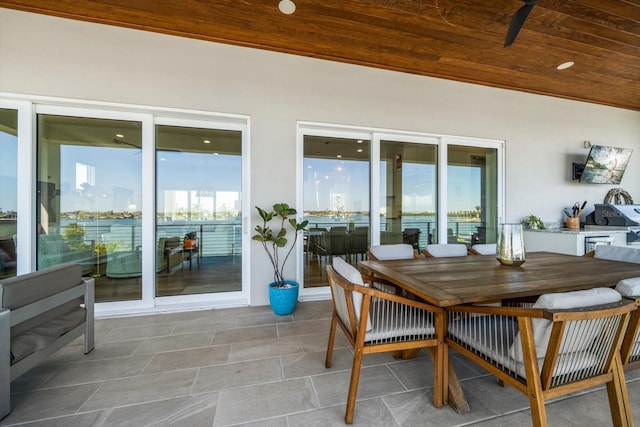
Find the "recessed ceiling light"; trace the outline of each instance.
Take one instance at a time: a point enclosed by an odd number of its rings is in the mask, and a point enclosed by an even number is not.
[[[203,141],[205,144],[209,144],[211,141],[206,139]]]
[[[339,154],[338,153],[337,158],[342,158],[342,156],[343,155]]]
[[[361,149],[357,149],[358,154],[359,153],[363,152],[363,149],[359,148]]]
[[[116,134],[116,137],[121,138],[125,137],[124,136],[123,134]]]
[[[215,156],[218,156],[219,154],[220,153],[216,152],[212,154]]]
[[[569,61],[561,64],[556,67],[559,70],[564,70],[569,68],[573,66],[574,64],[574,62],[573,61]]]
[[[363,140],[357,140],[358,145],[359,144],[363,143]]]
[[[294,2],[290,0],[281,0],[279,3],[278,7],[280,11],[284,14],[289,15],[294,13],[296,9],[296,6]]]

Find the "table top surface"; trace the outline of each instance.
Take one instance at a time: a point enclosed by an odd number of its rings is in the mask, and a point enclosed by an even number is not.
[[[411,260],[377,261],[359,261],[357,265],[386,279],[428,302],[437,306],[444,307],[461,304],[494,302],[503,299],[534,296],[546,293],[571,291],[604,286],[609,287],[615,286],[619,280],[632,277],[640,277],[640,264],[622,262],[545,252],[528,252],[526,262],[520,266],[502,266],[493,255],[444,258],[426,258]]]

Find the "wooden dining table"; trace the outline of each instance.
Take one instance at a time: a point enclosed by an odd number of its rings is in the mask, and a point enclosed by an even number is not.
[[[527,254],[525,263],[519,266],[506,266],[499,263],[493,255],[475,255],[462,257],[440,258],[430,258],[384,261],[377,260],[359,261],[358,265],[373,275],[387,280],[418,298],[436,306],[445,308],[462,304],[482,304],[529,297],[534,297],[547,293],[563,292],[587,289],[598,287],[614,287],[620,280],[632,277],[640,277],[640,264],[637,264],[546,252],[532,252]],[[444,399],[458,412],[467,412],[469,407],[452,368],[446,359],[444,365],[449,368],[441,374],[446,376],[449,389]]]

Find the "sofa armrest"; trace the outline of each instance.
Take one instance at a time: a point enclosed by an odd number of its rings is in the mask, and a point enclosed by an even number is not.
[[[11,311],[4,308],[0,308],[0,420],[10,412],[10,361],[11,357],[10,350],[10,319]]]
[[[84,353],[87,354],[94,348],[94,313],[95,291],[94,292],[95,280],[92,278],[88,278],[82,277],[84,292],[84,299],[83,304],[86,311],[84,341]]]

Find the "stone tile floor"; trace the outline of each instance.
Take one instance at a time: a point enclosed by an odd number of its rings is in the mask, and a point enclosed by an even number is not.
[[[198,427],[244,426],[277,427],[342,426],[352,357],[351,349],[339,332],[332,369],[323,367],[331,308],[330,301],[302,302],[291,316],[275,316],[268,306],[174,313],[96,320],[96,349],[88,355],[82,354],[81,339],[62,350],[41,366],[32,370],[12,383],[12,413],[0,422],[0,426],[131,426],[164,425]],[[501,388],[493,377],[452,352],[452,361],[472,410],[462,416],[447,406],[437,410],[431,405],[432,368],[425,353],[412,360],[394,360],[390,353],[365,356],[360,382],[354,426],[531,426],[527,398],[511,388]],[[549,424],[553,426],[611,426],[606,392],[602,387],[547,404]],[[634,418],[640,424],[640,372],[631,371],[627,377]]]

